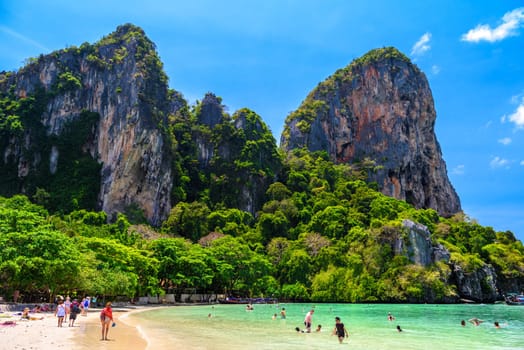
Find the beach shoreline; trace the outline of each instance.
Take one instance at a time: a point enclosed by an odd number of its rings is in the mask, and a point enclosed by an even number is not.
[[[140,350],[146,350],[149,345],[147,336],[139,324],[134,324],[127,316],[132,313],[145,311],[158,308],[159,307],[140,306],[132,308],[113,308],[113,315],[116,325],[109,330],[109,341],[101,341],[101,327],[99,319],[100,309],[91,309],[86,316],[78,316],[74,327],[69,327],[68,322],[64,322],[63,327],[57,327],[57,317],[49,312],[30,315],[42,319],[28,320],[21,320],[17,312],[4,312],[0,314],[0,337],[3,341],[0,345],[0,350],[51,350],[72,348],[76,350],[111,349],[120,349],[124,348]]]

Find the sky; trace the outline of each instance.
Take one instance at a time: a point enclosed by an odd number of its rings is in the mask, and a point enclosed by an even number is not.
[[[26,59],[84,42],[93,43],[115,30],[118,25],[130,23],[140,26],[156,45],[171,87],[181,92],[191,104],[211,91],[222,98],[230,114],[240,108],[247,107],[259,114],[269,126],[278,143],[287,114],[296,109],[314,87],[337,70],[374,48],[394,46],[404,53],[425,73],[431,88],[437,113],[435,128],[451,182],[459,195],[464,212],[470,219],[499,231],[509,230],[524,242],[524,1],[451,0],[403,1],[375,0],[284,0],[220,1],[204,0],[140,1],[0,0],[0,70],[13,71],[23,66]]]

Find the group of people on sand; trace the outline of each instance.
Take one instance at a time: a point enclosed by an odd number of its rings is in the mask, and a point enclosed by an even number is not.
[[[73,327],[78,315],[84,313],[87,315],[87,311],[82,303],[79,303],[77,299],[70,300],[72,299],[68,296],[64,299],[62,298],[58,298],[57,305],[55,309],[54,314],[57,318],[57,326],[62,327],[64,322],[69,322],[68,326]]]
[[[80,302],[76,299],[71,300],[69,296],[65,298],[59,296],[56,300],[56,306],[54,312],[54,316],[57,317],[57,327],[63,327],[64,322],[69,322],[69,327],[74,327],[75,320],[77,319],[77,315],[82,314],[86,316],[90,301],[89,297],[85,298]],[[108,337],[109,328],[117,326],[113,319],[112,306],[112,302],[107,302],[105,306],[100,312],[101,332],[101,340],[109,340]],[[20,320],[34,321],[32,320],[43,320],[45,316],[37,316],[33,314],[42,312],[42,309],[40,305],[37,305],[31,310],[26,306],[20,314]],[[16,321],[9,320],[1,323],[0,325],[16,325]]]
[[[64,320],[66,323],[69,316],[69,327],[73,327],[78,314],[85,316],[87,316],[88,310],[90,306],[91,300],[89,297],[84,298],[80,303],[77,299],[70,301],[70,297],[66,297],[66,299],[59,298],[57,306],[54,313],[58,321],[58,327],[62,327]],[[108,301],[100,312],[101,332],[101,340],[105,341],[109,340],[108,337],[109,328],[116,326],[116,324],[113,319],[112,308],[112,303]]]
[[[71,302],[69,296],[65,300],[61,299],[58,300],[58,304],[55,310],[55,316],[57,316],[58,323],[58,327],[62,327],[63,321],[67,322],[67,318],[69,317],[69,326],[73,327],[78,314],[86,316],[91,302],[89,297],[84,298],[80,303],[75,299]],[[108,301],[100,313],[101,331],[101,340],[106,341],[108,340],[108,333],[110,326],[114,327],[116,324],[113,319],[112,308],[112,303]]]

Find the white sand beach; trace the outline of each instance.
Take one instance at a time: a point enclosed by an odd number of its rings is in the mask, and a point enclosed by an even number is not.
[[[57,318],[51,313],[31,314],[37,317],[44,317],[40,320],[20,320],[20,316],[11,316],[15,313],[5,312],[0,319],[0,350],[45,350],[68,349],[82,350],[105,349],[132,349],[143,350],[147,349],[147,343],[140,335],[136,328],[127,324],[119,319],[122,315],[127,313],[127,310],[115,309],[113,315],[117,325],[109,330],[109,341],[101,341],[99,315],[100,310],[93,309],[85,316],[78,316],[74,327],[69,327],[65,321],[62,328],[57,327]],[[5,325],[5,321],[17,323],[13,325]]]

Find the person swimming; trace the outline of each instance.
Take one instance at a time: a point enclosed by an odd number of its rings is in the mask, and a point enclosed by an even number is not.
[[[399,324],[398,326],[397,324],[396,328],[398,332],[402,332],[402,330]]]
[[[484,322],[483,320],[476,318],[472,318],[468,320],[470,322],[476,326],[478,326],[483,322]]]

